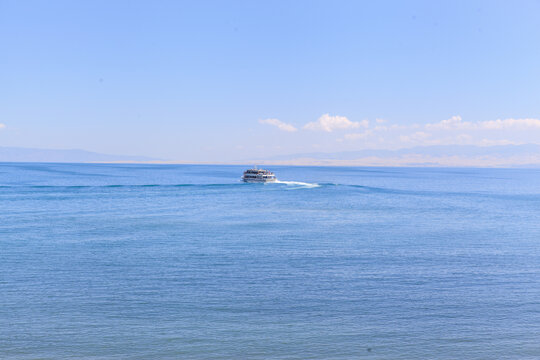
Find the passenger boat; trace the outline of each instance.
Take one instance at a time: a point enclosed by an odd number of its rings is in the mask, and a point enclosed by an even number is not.
[[[276,177],[274,173],[264,169],[259,169],[255,166],[254,168],[244,171],[242,178],[244,182],[254,183],[258,183],[275,182],[277,181]]]

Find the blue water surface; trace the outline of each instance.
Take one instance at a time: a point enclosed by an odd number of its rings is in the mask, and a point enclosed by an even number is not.
[[[245,166],[1,163],[0,174],[0,359],[497,359],[540,359],[540,169],[475,169],[332,167],[270,167],[283,182],[275,184],[245,184],[238,181]]]

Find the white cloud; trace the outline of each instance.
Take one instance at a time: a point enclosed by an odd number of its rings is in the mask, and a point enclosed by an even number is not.
[[[430,133],[423,132],[419,131],[421,132],[416,132],[412,134],[408,135],[401,135],[399,139],[403,142],[422,142],[427,139],[431,137]]]
[[[351,121],[346,117],[340,116],[331,116],[328,114],[324,114],[316,121],[307,123],[304,127],[304,129],[318,131],[333,132],[331,131],[338,130],[353,129],[362,127],[367,128],[369,124],[368,120],[363,120],[359,122],[355,122]]]
[[[364,131],[366,132],[360,133],[354,133],[346,134],[344,135],[344,139],[348,140],[352,140],[365,139],[372,135],[373,135],[373,131],[369,130]]]
[[[478,127],[482,129],[496,130],[513,128],[514,129],[540,128],[540,119],[529,118],[519,119],[508,118],[503,120],[500,119],[487,121],[483,121],[478,123]]]
[[[425,125],[426,129],[439,129],[443,130],[460,129],[470,129],[475,128],[475,124],[468,122],[463,122],[461,116],[457,115],[445,120],[435,123],[429,123]]]
[[[376,121],[377,125],[378,124],[386,123],[387,121],[388,120],[384,119],[377,118]]]
[[[476,122],[470,122],[462,121],[462,117],[458,115],[436,123],[427,123],[424,128],[433,130],[437,129],[442,130],[493,130],[512,129],[521,130],[535,128],[540,128],[540,119],[528,118],[516,119],[512,118],[492,120]]]
[[[271,118],[267,119],[259,120],[260,125],[261,124],[266,124],[271,125],[276,127],[280,130],[288,132],[294,132],[298,130],[292,125],[287,123],[285,123],[277,119]]]
[[[6,127],[6,125],[2,123],[0,123],[0,129],[2,129]]]
[[[517,145],[522,144],[522,143],[509,140],[505,139],[499,139],[495,140],[487,139],[483,139],[477,144],[480,146],[486,146],[505,145]]]

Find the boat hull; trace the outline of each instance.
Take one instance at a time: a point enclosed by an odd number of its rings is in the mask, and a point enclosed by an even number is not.
[[[278,180],[276,179],[248,179],[242,178],[243,182],[250,183],[262,183],[275,182]]]

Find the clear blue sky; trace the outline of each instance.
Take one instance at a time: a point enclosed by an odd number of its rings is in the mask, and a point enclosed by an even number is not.
[[[0,125],[0,145],[59,149],[76,148],[108,153],[144,155],[176,160],[211,161],[241,159],[255,156],[320,151],[352,150],[372,147],[390,148],[435,144],[490,144],[540,142],[540,1],[133,1],[40,1],[0,0]]]

